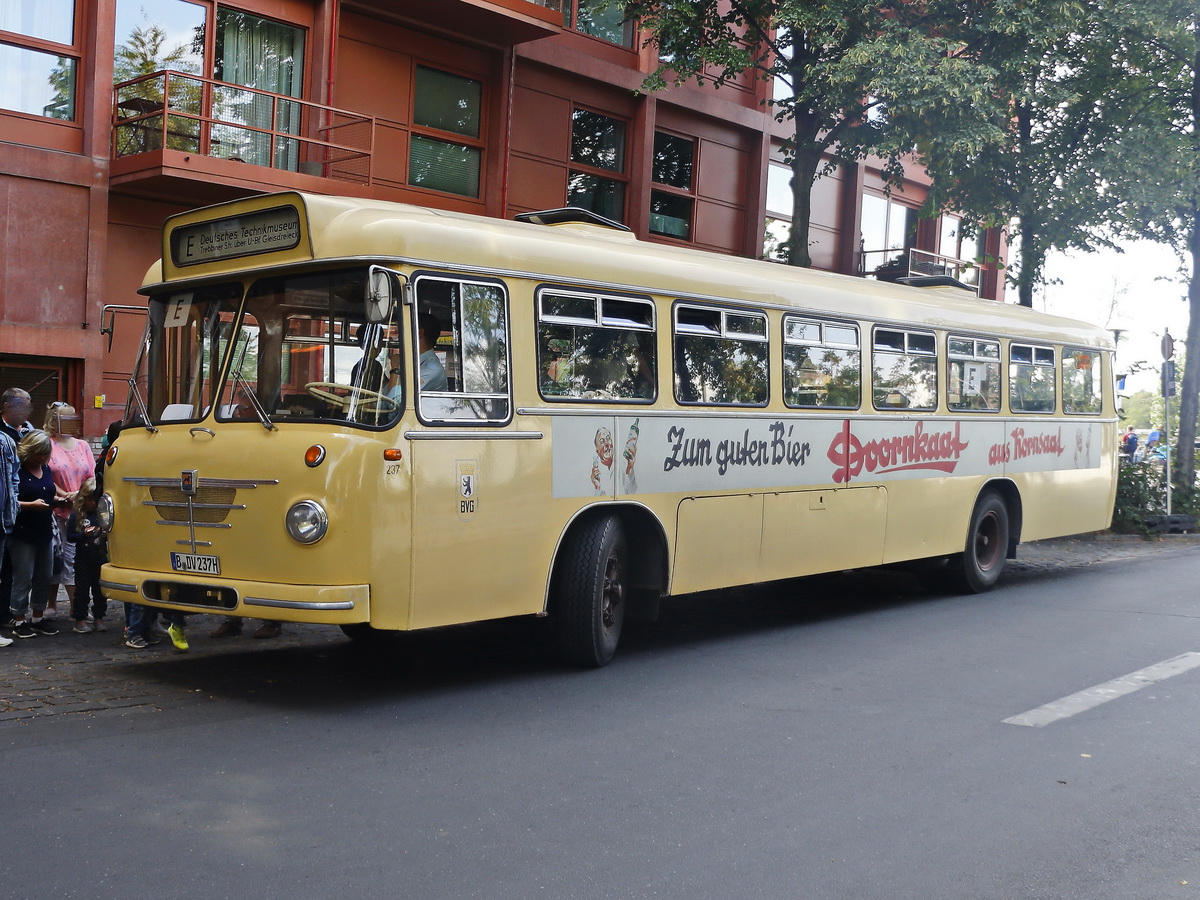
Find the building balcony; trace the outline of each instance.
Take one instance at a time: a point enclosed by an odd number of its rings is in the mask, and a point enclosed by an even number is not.
[[[111,181],[114,188],[126,193],[150,195],[190,202],[210,202],[264,190],[301,189],[329,191],[325,179],[341,182],[344,193],[349,185],[369,186],[372,181],[372,154],[376,125],[372,117],[180,72],[162,71],[114,86]]]
[[[460,36],[475,39],[492,45],[511,46],[548,37],[561,32],[564,24],[563,0],[436,0],[356,0],[352,6],[358,10],[390,20],[405,19]]]

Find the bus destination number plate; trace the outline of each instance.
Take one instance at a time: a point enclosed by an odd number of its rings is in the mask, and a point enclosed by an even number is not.
[[[213,556],[172,552],[171,557],[173,571],[199,574],[220,575],[219,557]]]

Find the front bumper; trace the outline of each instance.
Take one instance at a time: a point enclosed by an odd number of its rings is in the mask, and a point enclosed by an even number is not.
[[[105,596],[112,600],[179,610],[332,625],[370,622],[370,586],[366,584],[346,585],[312,585],[268,583],[230,579],[215,579],[172,572],[166,573],[131,569],[105,564],[101,571],[101,588]]]

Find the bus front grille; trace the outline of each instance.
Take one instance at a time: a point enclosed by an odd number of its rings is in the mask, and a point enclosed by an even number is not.
[[[189,507],[192,511],[193,521],[198,524],[214,524],[224,522],[231,510],[246,508],[235,504],[237,493],[236,489],[228,487],[199,486],[190,504],[189,499],[177,485],[172,487],[166,486],[150,486],[151,501],[146,505],[153,505],[161,518],[169,522],[188,523]]]

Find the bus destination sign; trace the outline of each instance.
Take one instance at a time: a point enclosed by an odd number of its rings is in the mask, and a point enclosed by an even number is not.
[[[175,265],[181,267],[294,248],[300,243],[301,235],[299,212],[294,206],[284,206],[242,215],[177,227],[171,234],[171,256]]]

